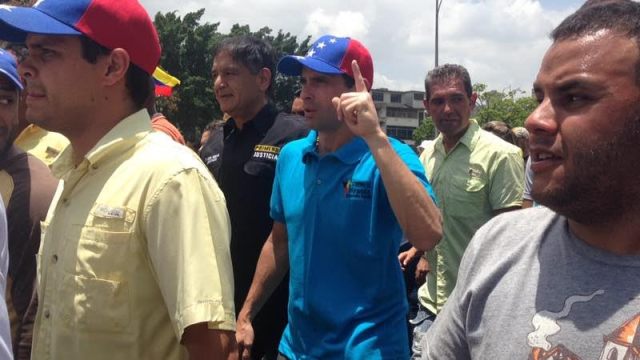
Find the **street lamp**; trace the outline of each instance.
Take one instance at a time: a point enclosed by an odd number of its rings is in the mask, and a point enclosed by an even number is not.
[[[435,0],[436,7],[435,20],[435,67],[439,66],[438,65],[438,21],[440,8],[443,0]]]

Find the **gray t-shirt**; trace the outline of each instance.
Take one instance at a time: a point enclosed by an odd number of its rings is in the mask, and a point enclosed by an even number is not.
[[[576,359],[591,360],[636,359],[640,348],[640,256],[619,256],[591,247],[570,232],[567,220],[546,208],[532,208],[498,216],[479,229],[466,251],[461,264],[456,288],[425,338],[425,359]]]
[[[531,158],[529,157],[525,165],[525,178],[524,187],[523,198],[527,200],[533,200],[531,193],[532,189],[533,179],[533,172],[531,168]]]

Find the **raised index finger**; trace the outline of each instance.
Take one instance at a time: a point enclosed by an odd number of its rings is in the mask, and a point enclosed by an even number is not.
[[[357,60],[354,59],[351,64],[354,77],[356,91],[359,92],[368,92],[367,89],[366,84],[360,70]]]

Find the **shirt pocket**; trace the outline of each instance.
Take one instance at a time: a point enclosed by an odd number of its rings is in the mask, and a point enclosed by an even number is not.
[[[330,218],[345,222],[340,226],[346,233],[345,235],[353,234],[353,236],[343,236],[340,243],[335,243],[334,246],[344,248],[345,256],[347,260],[351,258],[354,262],[362,263],[363,269],[368,267],[371,272],[371,261],[379,261],[383,255],[380,249],[385,245],[378,242],[390,240],[391,239],[381,239],[375,231],[375,224],[372,224],[373,218],[373,203],[370,192],[362,197],[351,197],[344,200],[347,203],[343,205],[344,213],[337,209],[339,205],[330,210],[335,214]],[[330,222],[323,225],[327,228],[334,226]],[[333,217],[338,213],[338,217]]]
[[[446,203],[446,211],[453,216],[462,217],[466,218],[483,216],[487,205],[486,182],[482,178],[471,176],[465,177],[452,177]]]
[[[88,226],[73,225],[77,228],[71,233],[80,235],[77,240],[75,249],[68,249],[65,251],[68,257],[67,261],[65,261],[65,271],[69,273],[90,278],[96,278],[105,280],[118,281],[126,278],[127,270],[131,260],[131,239],[133,234],[130,232],[118,231],[114,231]],[[73,241],[67,241],[68,244],[73,244]]]
[[[128,288],[124,282],[92,278],[70,274],[64,274],[60,313],[61,320],[71,328],[99,332],[122,332],[127,330],[130,320],[130,310]]]

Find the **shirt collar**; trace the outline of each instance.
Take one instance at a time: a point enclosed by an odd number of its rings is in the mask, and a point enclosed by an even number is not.
[[[463,136],[459,140],[454,149],[460,144],[464,145],[471,153],[473,151],[478,140],[480,128],[476,120],[471,118],[469,121],[469,125]],[[436,140],[434,145],[437,151],[444,153],[446,152],[444,150],[443,137],[441,133]]]
[[[111,156],[117,155],[126,149],[134,145],[151,131],[151,127],[150,118],[146,109],[142,109],[125,118],[117,124],[98,141],[94,147],[85,154],[83,161],[87,161],[91,166],[95,167],[99,166],[101,162],[107,159]],[[52,170],[55,176],[60,178],[75,167],[73,160],[73,152],[72,145],[66,147],[58,159],[52,166]]]
[[[245,123],[243,127],[243,131],[250,129],[255,129],[260,135],[265,135],[272,126],[278,113],[277,109],[273,103],[268,102],[252,119]],[[229,118],[224,126],[224,134],[226,138],[232,131],[236,131],[238,129],[235,121],[233,118]]]
[[[359,162],[368,151],[368,147],[366,143],[362,138],[355,136],[347,143],[343,145],[335,151],[324,156],[332,156],[346,164],[353,164]],[[316,140],[317,142],[317,133],[315,130],[311,130],[305,139],[307,143],[303,150],[303,162],[310,158],[308,157],[318,158],[320,157],[317,151]]]
[[[37,133],[45,131],[43,129],[39,127],[34,124],[28,124],[20,133],[16,138],[14,141],[14,143],[21,141],[23,138],[27,138]]]

